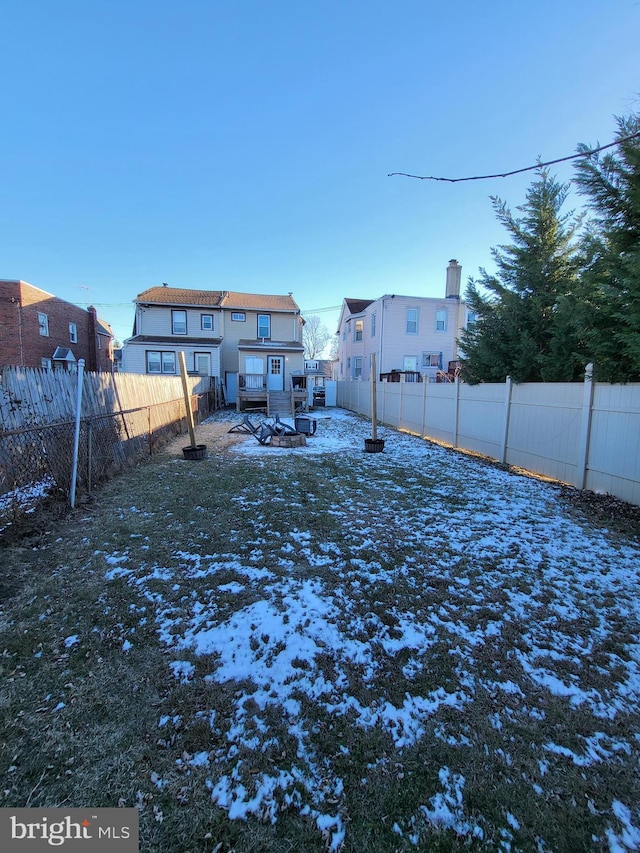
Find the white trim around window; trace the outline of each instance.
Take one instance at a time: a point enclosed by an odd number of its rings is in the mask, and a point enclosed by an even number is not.
[[[172,334],[177,335],[187,335],[187,314],[186,310],[171,310]]]
[[[69,339],[70,343],[77,343],[78,341],[77,324],[70,321],[69,326]]]
[[[146,372],[149,374],[176,374],[176,355],[174,351],[146,351]]]
[[[257,314],[257,339],[271,339],[271,316],[268,314]]]
[[[49,330],[48,315],[45,313],[40,313],[39,311],[38,315],[38,320],[39,332],[40,336],[49,337]]]

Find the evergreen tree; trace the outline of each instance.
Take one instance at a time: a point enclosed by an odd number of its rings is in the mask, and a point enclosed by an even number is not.
[[[590,200],[590,206],[595,215],[585,241],[585,270],[576,307],[576,316],[590,359],[594,362],[596,379],[614,382],[640,380],[640,114],[618,119],[617,139],[622,140],[614,150],[603,155],[595,154],[580,159],[576,165],[576,182]],[[583,144],[579,149],[585,153],[589,148]]]
[[[496,275],[489,275],[483,268],[478,282],[471,280],[466,295],[469,309],[477,315],[477,322],[462,333],[460,343],[463,353],[462,374],[467,382],[503,381],[508,374],[517,382],[570,380],[579,377],[584,369],[581,343],[577,337],[571,309],[579,262],[574,238],[581,220],[570,212],[562,215],[561,210],[568,194],[568,185],[559,183],[541,167],[537,178],[528,189],[525,204],[516,209],[523,215],[515,217],[503,201],[495,196],[491,199],[498,219],[511,235],[512,243],[491,249],[497,269]]]

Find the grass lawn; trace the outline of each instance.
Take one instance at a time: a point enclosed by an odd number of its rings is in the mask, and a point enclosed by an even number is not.
[[[211,451],[203,462],[182,459],[182,440],[103,487],[94,501],[65,516],[41,507],[22,528],[8,527],[0,537],[2,609],[0,622],[2,806],[139,806],[142,852],[247,853],[262,851],[377,853],[392,851],[623,851],[640,849],[640,600],[640,513],[632,508],[520,475],[388,429],[378,430],[387,443],[382,455],[362,452],[370,425],[345,411],[328,409],[318,416],[318,431],[300,451],[262,447],[249,435],[227,434],[237,415],[221,412],[196,431]]]

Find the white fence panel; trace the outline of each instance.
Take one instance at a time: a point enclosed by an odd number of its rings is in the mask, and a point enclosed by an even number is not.
[[[475,386],[442,383],[378,383],[378,419],[383,424],[472,451],[554,479],[613,495],[640,506],[640,383],[625,385],[592,384],[590,378],[583,383],[482,384]],[[338,405],[370,417],[370,386],[367,381],[338,382]]]
[[[504,384],[491,383],[472,386],[463,384],[459,384],[458,421],[458,430],[457,445],[496,459],[502,460],[504,430],[506,414],[506,390]]]
[[[436,440],[455,445],[456,437],[456,411],[457,407],[456,394],[456,385],[447,383],[427,383],[426,394],[426,408],[422,435]]]
[[[590,447],[586,486],[595,491],[614,494],[629,502],[640,505],[640,385],[635,383],[623,386],[596,384],[594,392]]]
[[[513,465],[556,479],[578,485],[581,481],[582,473],[578,468],[580,431],[582,420],[583,385],[576,383],[528,383],[513,386],[509,419],[506,462]]]

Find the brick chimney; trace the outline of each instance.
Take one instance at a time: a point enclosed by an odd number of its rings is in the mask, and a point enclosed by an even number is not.
[[[88,372],[96,372],[98,367],[97,362],[97,309],[92,305],[87,308],[88,320],[88,350],[89,354],[87,368]]]
[[[446,272],[446,299],[460,299],[461,274],[462,268],[456,259],[450,259]]]

